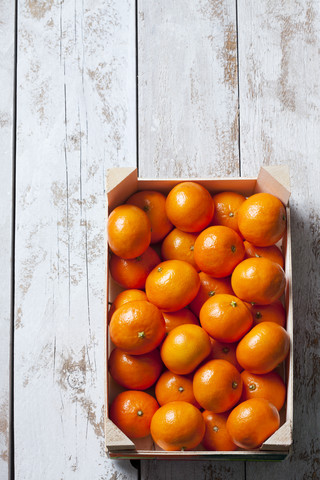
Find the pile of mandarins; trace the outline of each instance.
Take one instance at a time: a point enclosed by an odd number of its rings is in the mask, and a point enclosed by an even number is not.
[[[174,187],[167,196],[155,191],[139,191],[113,210],[108,219],[108,240],[111,253],[110,272],[114,280],[125,289],[116,297],[109,312],[109,333],[114,346],[109,359],[109,371],[114,380],[126,389],[115,398],[109,409],[109,417],[130,439],[140,438],[151,434],[154,442],[164,450],[191,450],[201,444],[207,450],[231,451],[238,448],[251,449],[259,447],[280,426],[279,411],[285,403],[286,388],[282,378],[275,370],[288,354],[290,340],[285,328],[285,311],[280,299],[285,289],[284,259],[281,251],[275,244],[283,237],[286,227],[286,209],[279,199],[269,193],[258,193],[247,198],[235,192],[224,192],[211,196],[207,189],[195,182],[182,182]]]

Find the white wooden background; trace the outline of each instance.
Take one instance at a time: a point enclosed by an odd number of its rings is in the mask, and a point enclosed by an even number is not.
[[[16,11],[13,0],[0,0],[0,136],[1,168],[0,236],[2,249],[0,275],[0,479],[35,480],[111,480],[186,479],[274,480],[319,478],[320,426],[319,220],[320,192],[320,3],[316,0],[197,0],[161,0],[17,0]],[[104,188],[106,169],[115,166],[133,166],[137,164],[142,177],[255,176],[261,165],[288,163],[292,175],[294,315],[295,324],[294,447],[291,457],[280,463],[142,461],[140,473],[127,461],[108,461],[103,450],[103,406]]]

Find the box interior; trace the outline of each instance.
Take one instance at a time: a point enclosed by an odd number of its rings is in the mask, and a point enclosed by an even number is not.
[[[143,456],[148,459],[150,456],[180,458],[190,457],[199,458],[218,455],[222,458],[224,453],[228,458],[237,456],[241,454],[258,456],[265,450],[270,450],[265,453],[271,456],[282,450],[288,451],[291,444],[292,394],[292,341],[291,350],[284,365],[277,370],[287,383],[287,400],[280,413],[281,425],[278,431],[273,435],[261,446],[260,450],[228,452],[208,452],[199,447],[193,451],[183,452],[181,457],[178,452],[165,452],[153,443],[151,436],[131,442],[108,418],[108,408],[117,394],[126,389],[117,384],[106,371],[106,445],[109,457],[134,458]],[[221,191],[234,191],[247,196],[263,191],[276,195],[287,207],[287,215],[288,219],[287,232],[290,232],[290,212],[288,204],[290,193],[285,173],[281,183],[272,176],[277,173],[281,179],[282,167],[273,167],[279,171],[272,171],[262,168],[258,178],[192,179],[208,189],[212,195]],[[156,190],[166,194],[170,191],[173,186],[179,183],[185,179],[158,180],[138,179],[136,175],[136,170],[126,169],[112,169],[122,171],[108,174],[108,214],[117,206],[125,202],[128,197],[138,190]],[[283,302],[286,308],[287,316],[287,329],[292,339],[292,306],[291,283],[291,252],[289,235],[285,234],[284,238],[277,244],[282,248],[285,258],[285,269],[287,277],[287,285]],[[106,261],[107,297],[107,309],[109,309],[116,295],[124,289],[115,283],[108,272],[108,261]],[[113,346],[107,332],[107,311],[106,314],[106,363]],[[111,425],[113,434],[115,429],[119,430],[120,441],[114,441],[114,435],[107,435]],[[154,386],[146,391],[154,395]]]

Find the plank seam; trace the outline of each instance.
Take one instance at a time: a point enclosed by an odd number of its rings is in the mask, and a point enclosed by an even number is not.
[[[240,128],[240,85],[239,64],[239,38],[238,17],[238,0],[235,0],[236,14],[236,34],[237,66],[237,83],[238,105],[238,141],[239,163],[239,175],[241,178],[241,159]]]
[[[139,178],[139,68],[138,45],[139,40],[138,35],[138,0],[135,0],[135,57],[135,61],[136,73],[135,77],[136,81],[136,158],[137,174]]]
[[[240,114],[240,82],[239,53],[239,28],[238,5],[238,0],[235,0],[236,14],[236,33],[237,67],[237,82],[238,104],[238,142],[239,164],[239,176],[242,177],[241,158],[241,149],[240,126],[240,121],[241,123]],[[244,461],[244,480],[247,480],[247,463],[248,462]]]
[[[15,253],[16,241],[15,237],[16,229],[16,167],[17,145],[17,80],[18,46],[18,0],[15,0],[14,5],[14,52],[13,91],[13,112],[12,135],[12,198],[11,235],[11,281],[10,318],[11,322],[10,335],[10,364],[9,409],[9,461],[8,478],[14,480],[15,476],[14,422],[14,341],[15,319]]]

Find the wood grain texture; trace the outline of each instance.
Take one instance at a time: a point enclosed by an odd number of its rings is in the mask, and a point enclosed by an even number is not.
[[[320,137],[320,96],[319,89],[320,67],[319,57],[320,45],[320,3],[312,0],[305,2],[264,0],[258,3],[246,0],[238,3],[239,47],[240,125],[241,167],[242,175],[256,174],[261,164],[288,164],[291,172],[291,188],[292,194],[290,199],[292,227],[294,340],[294,425],[293,432],[294,448],[291,456],[281,463],[247,464],[247,479],[315,479],[319,477],[320,403],[320,365],[319,290],[320,286],[319,259],[320,252],[319,243],[320,172],[319,165]]]
[[[240,480],[245,479],[245,462],[213,461],[201,461],[197,460],[189,461],[184,460],[178,461],[150,460],[148,461],[141,461],[141,478],[144,480],[162,480],[166,479],[171,480],[183,480],[187,479],[196,480],[218,480],[233,479]]]
[[[138,71],[139,111],[139,176],[151,178],[210,176],[235,176],[239,175],[238,150],[238,106],[237,75],[236,0],[202,0],[195,2],[182,0],[174,1],[151,2],[147,0],[138,0]]]
[[[236,39],[236,5],[233,0],[177,1],[150,2],[146,0],[138,0],[138,45],[139,137],[139,176],[144,177],[160,178],[222,176],[239,176],[238,140],[237,54]],[[238,462],[142,461],[142,480],[168,478],[177,480],[184,479],[244,479],[244,462]]]
[[[17,219],[16,226],[15,373],[15,479],[22,479],[134,479],[138,476],[128,461],[114,462],[108,460],[104,450],[103,415],[104,403],[104,296],[105,274],[104,266],[105,188],[106,169],[112,166],[134,166],[136,161],[135,100],[135,10],[133,1],[96,0],[34,1],[19,1],[18,53]]]
[[[14,47],[15,29],[15,9],[14,2],[8,0],[0,2],[0,71],[1,85],[0,108],[0,152],[1,164],[0,187],[0,243],[1,247],[0,266],[0,350],[0,478],[5,479],[9,477],[9,417],[11,360],[10,356],[11,328],[11,295],[12,241],[12,216],[13,200],[12,187],[13,163],[14,79],[15,57]]]

